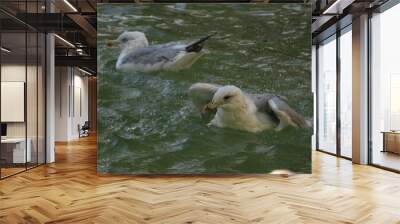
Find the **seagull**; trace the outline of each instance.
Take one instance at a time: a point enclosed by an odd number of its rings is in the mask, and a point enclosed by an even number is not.
[[[121,51],[116,64],[116,69],[123,71],[142,71],[146,72],[150,71],[167,70],[179,70],[189,68],[203,55],[202,49],[206,40],[216,34],[216,33],[211,34],[187,44],[180,42],[173,42],[156,45],[150,45],[144,33],[137,31],[129,32],[125,31],[115,40],[107,42],[109,47],[118,44],[121,49]]]
[[[300,128],[310,128],[311,124],[290,107],[283,96],[268,93],[260,94],[249,94],[244,92],[238,87],[231,85],[222,86],[208,83],[194,83],[189,89],[189,95],[194,103],[201,111],[202,115],[209,113],[215,113],[215,115],[209,124],[221,128],[228,128],[246,131],[256,133],[261,131],[274,129],[275,131],[279,131],[289,126]]]

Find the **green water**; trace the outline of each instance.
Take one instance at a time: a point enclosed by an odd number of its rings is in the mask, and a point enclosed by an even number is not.
[[[300,4],[187,4],[169,5],[99,4],[98,9],[98,151],[98,171],[104,173],[141,174],[240,173],[267,173],[275,169],[287,169],[300,173],[311,173],[311,130],[289,128],[279,132],[267,131],[258,134],[206,126],[209,120],[203,120],[188,97],[187,89],[195,82],[207,82],[225,85],[230,84],[235,85],[248,92],[257,93],[270,92],[286,96],[291,106],[306,118],[312,118],[313,103],[311,91],[311,40],[310,31],[311,15],[309,6]],[[106,47],[107,40],[117,38],[124,30],[145,32],[151,44],[156,44],[180,40],[189,40],[201,37],[217,30],[218,35],[209,40],[205,48],[206,54],[189,69],[177,72],[160,72],[143,74],[139,72],[116,72],[115,65],[120,50]]]

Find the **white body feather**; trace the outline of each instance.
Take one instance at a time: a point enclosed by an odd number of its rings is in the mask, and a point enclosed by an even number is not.
[[[150,48],[154,51],[153,58],[146,60],[145,56],[139,56],[138,60],[126,61],[125,59],[131,54],[137,53],[137,50],[143,49],[149,47],[148,41],[144,33],[135,31],[136,32],[125,32],[119,36],[118,40],[121,50],[121,51],[116,64],[116,69],[124,71],[143,71],[145,72],[161,70],[178,70],[185,69],[190,67],[203,55],[203,51],[191,51],[189,52],[186,50],[187,46],[186,44],[180,44],[176,42],[169,43],[161,45],[164,47],[156,48],[158,47]],[[169,49],[167,48],[175,50],[176,54],[167,58],[168,56],[163,56],[163,50]],[[159,60],[157,60],[159,56]]]
[[[210,123],[212,125],[223,128],[229,128],[242,130],[256,133],[269,129],[275,128],[276,124],[269,116],[264,113],[258,112],[256,107],[252,101],[243,95],[243,100],[241,104],[238,104],[233,107],[218,107],[217,112],[214,118]]]
[[[194,83],[189,89],[189,94],[195,104],[200,110],[203,117],[210,113],[215,113],[210,125],[223,128],[229,128],[242,130],[255,133],[270,129],[279,131],[289,126],[305,128],[310,128],[311,126],[304,118],[295,111],[284,101],[277,95],[269,94],[257,95],[244,93],[238,87],[230,85],[224,86],[206,83]]]

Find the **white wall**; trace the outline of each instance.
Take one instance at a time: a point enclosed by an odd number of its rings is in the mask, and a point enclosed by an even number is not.
[[[78,124],[82,126],[86,120],[87,122],[88,120],[88,77],[86,76],[82,76],[83,73],[78,72],[78,76],[76,73],[77,70],[75,70],[74,80],[73,84],[74,88],[74,93],[73,91],[74,96],[72,96],[74,100],[73,104],[74,106],[72,109],[72,114],[71,127],[72,125],[71,135],[75,138],[79,137],[78,128],[77,129]]]
[[[25,82],[25,70],[26,68],[24,63],[24,65],[12,64],[1,65],[2,72],[1,73],[2,77],[2,81],[18,81]]]
[[[25,65],[11,64],[7,65],[2,65],[1,68],[1,81],[16,81],[25,82],[25,76],[26,72],[25,69],[26,69]],[[10,122],[12,123],[7,123],[7,137],[25,137],[25,123],[23,122]],[[1,108],[2,110],[6,110],[6,108]]]
[[[1,82],[26,82],[25,78],[27,70],[29,85],[32,86],[36,86],[36,81],[30,76],[33,75],[36,77],[36,67],[32,66],[28,66],[16,64],[5,64],[1,66]],[[34,88],[27,88],[27,106],[31,108],[27,108],[28,112],[27,116],[29,124],[28,125],[28,138],[30,133],[29,131],[31,127],[36,131],[36,121],[37,117],[36,113],[32,113],[32,111],[36,111],[37,102],[36,101],[36,87]],[[25,130],[26,122],[7,122],[7,133],[8,137],[25,137]],[[0,108],[3,110],[7,110],[7,108]]]
[[[84,73],[80,72],[78,69],[70,67],[56,67],[56,76],[55,107],[55,141],[68,141],[79,138],[78,125],[83,125],[85,121],[88,121],[88,77],[84,76]]]
[[[56,67],[55,70],[55,141],[67,141],[68,139],[69,126],[68,124],[69,110],[68,112],[69,105],[69,101],[68,90],[70,82],[69,68],[65,67]]]
[[[37,157],[40,163],[44,163],[45,143],[44,137],[45,133],[44,127],[45,123],[44,116],[44,86],[42,68],[34,66],[22,64],[4,64],[1,66],[2,82],[24,82],[26,86],[26,107],[24,102],[22,108],[18,108],[20,113],[26,114],[26,120],[23,119],[21,122],[7,122],[7,138],[24,138],[26,135],[31,145],[29,146],[32,151],[32,161],[35,162]],[[9,111],[17,108],[3,107],[0,109],[4,112],[7,111],[9,113],[18,113],[15,111]],[[2,95],[2,98],[8,98],[7,95]],[[24,90],[20,90],[20,94],[24,94]]]

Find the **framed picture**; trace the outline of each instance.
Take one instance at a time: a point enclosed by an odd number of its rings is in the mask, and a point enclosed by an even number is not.
[[[117,174],[219,174],[270,173],[281,169],[296,173],[311,173],[311,147],[313,104],[311,89],[311,10],[309,4],[199,4],[177,3],[173,4],[98,4],[98,172]]]

